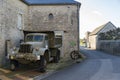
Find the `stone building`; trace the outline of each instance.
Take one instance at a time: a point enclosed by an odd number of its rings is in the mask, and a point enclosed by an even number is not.
[[[63,38],[63,44],[61,49],[62,55],[63,56],[68,56],[67,54],[71,52],[74,49],[70,47],[70,42],[75,42],[76,44],[75,49],[78,50],[79,50],[79,9],[81,4],[73,0],[0,0],[0,65],[6,63],[5,58],[7,54],[8,45],[7,42],[10,42],[9,48],[11,48],[15,46],[19,46],[19,44],[20,40],[24,38],[24,32],[29,32],[52,31],[56,31],[61,34],[62,34]]]
[[[87,47],[89,47],[93,49],[97,49],[98,44],[99,42],[98,37],[99,39],[99,34],[102,33],[104,33],[108,31],[116,29],[116,26],[114,25],[110,22],[109,22],[107,23],[106,23],[98,27],[94,30],[91,32],[87,32],[87,36],[86,34],[87,38],[86,36],[87,42]]]

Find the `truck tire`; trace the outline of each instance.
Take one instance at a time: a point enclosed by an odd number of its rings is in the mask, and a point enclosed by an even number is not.
[[[10,67],[11,71],[15,71],[18,66],[19,66],[18,61],[14,60],[11,60],[10,63]]]
[[[55,57],[54,58],[54,62],[57,63],[59,62],[60,58],[60,50],[58,50]]]
[[[46,68],[47,62],[44,56],[41,56],[40,63],[40,72],[43,72],[41,73],[46,72]]]
[[[58,53],[58,60],[60,60],[60,51],[59,49],[57,55]]]

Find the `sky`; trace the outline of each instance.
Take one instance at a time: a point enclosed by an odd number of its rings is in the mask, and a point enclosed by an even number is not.
[[[92,32],[94,29],[110,21],[117,27],[120,27],[120,0],[76,0],[80,2],[81,2],[80,15],[80,38],[84,38],[85,37],[85,33],[88,31]]]

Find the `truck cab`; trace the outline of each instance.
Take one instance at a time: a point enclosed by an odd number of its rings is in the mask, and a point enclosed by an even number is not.
[[[25,43],[28,44],[30,44],[34,47],[44,48],[48,48],[48,35],[47,34],[35,33],[36,34],[30,33],[32,34],[28,34],[25,39]]]

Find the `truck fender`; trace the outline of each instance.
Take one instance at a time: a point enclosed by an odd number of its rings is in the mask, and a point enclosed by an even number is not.
[[[47,49],[45,48],[40,48],[40,55],[44,55],[44,54]]]

